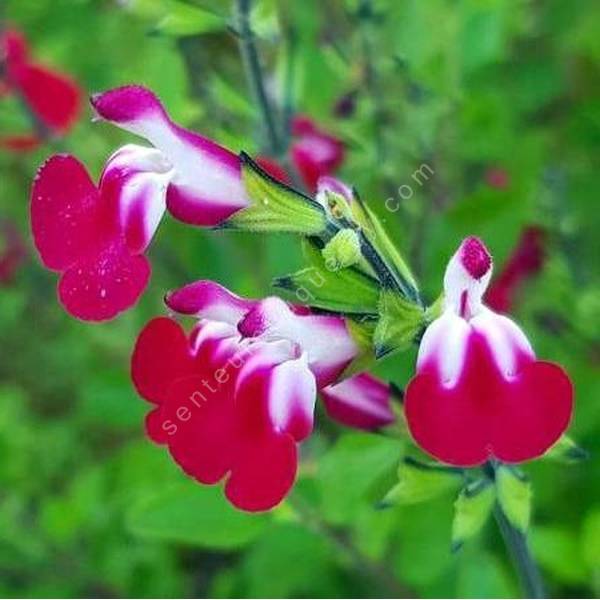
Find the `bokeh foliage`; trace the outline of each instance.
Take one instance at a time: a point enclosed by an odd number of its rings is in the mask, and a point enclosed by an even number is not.
[[[152,249],[153,281],[138,308],[103,326],[79,323],[64,315],[55,298],[54,277],[42,269],[33,254],[12,285],[0,290],[0,596],[142,596],[340,597],[409,594],[428,597],[510,597],[520,593],[497,532],[491,525],[454,555],[450,550],[454,490],[428,503],[374,510],[388,487],[404,447],[397,438],[343,431],[319,414],[319,432],[304,446],[301,478],[291,500],[269,515],[250,516],[234,512],[216,488],[200,488],[182,476],[163,451],[143,438],[144,403],[136,397],[127,374],[130,349],[143,322],[162,311],[162,292],[199,278],[214,278],[242,294],[266,294],[271,278],[301,267],[300,250],[287,238],[204,232],[165,219]],[[348,143],[348,157],[340,175],[360,190],[410,259],[430,300],[438,295],[445,261],[465,234],[482,235],[500,267],[526,224],[537,223],[549,230],[548,259],[541,275],[527,285],[516,311],[540,356],[565,364],[577,389],[577,412],[571,433],[592,454],[589,462],[571,467],[543,461],[526,467],[535,488],[532,547],[555,596],[591,597],[600,595],[600,409],[600,272],[600,219],[596,197],[600,142],[600,6],[596,0],[375,0],[371,3],[348,0],[257,0],[252,20],[267,75],[267,87],[282,109],[307,113]],[[154,88],[177,120],[237,150],[265,151],[259,116],[246,88],[228,3],[223,0],[7,0],[6,17],[27,34],[38,58],[70,73],[90,92],[135,81]],[[97,176],[110,152],[129,137],[105,124],[91,124],[88,108],[72,134],[29,155],[0,154],[0,211],[28,234],[28,189],[37,165],[53,151],[71,151]],[[414,349],[383,361],[377,371],[402,387],[414,365]],[[0,128],[25,119],[15,104],[1,103]],[[490,167],[505,170],[509,184],[498,190],[485,181]],[[356,105],[350,117],[335,116],[334,105],[349,93]],[[420,186],[412,176],[425,163],[436,173]],[[411,186],[410,199],[397,195],[401,185]]]

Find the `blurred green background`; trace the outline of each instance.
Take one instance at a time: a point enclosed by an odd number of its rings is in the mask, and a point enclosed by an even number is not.
[[[110,152],[133,138],[105,124],[92,124],[88,107],[70,135],[29,154],[0,153],[0,215],[15,221],[29,242],[30,255],[13,282],[0,287],[0,595],[34,597],[372,597],[402,595],[421,597],[519,597],[519,589],[494,523],[455,555],[449,550],[453,495],[429,503],[377,511],[373,509],[402,450],[401,440],[341,430],[320,413],[318,433],[305,444],[295,507],[285,504],[269,515],[249,516],[230,509],[218,488],[204,488],[187,481],[163,450],[143,438],[143,418],[148,406],[136,396],[128,376],[129,354],[138,331],[151,316],[163,313],[163,292],[198,278],[212,278],[243,294],[266,294],[271,279],[301,266],[299,247],[288,238],[209,233],[165,218],[150,252],[154,267],[152,283],[138,306],[113,322],[99,325],[82,324],[64,314],[55,298],[55,276],[42,269],[31,247],[28,224],[28,190],[37,166],[54,151],[72,152],[97,176]],[[340,172],[382,216],[388,229],[410,259],[430,300],[438,295],[445,262],[465,234],[482,235],[501,267],[526,224],[539,224],[548,231],[548,258],[541,273],[527,284],[514,311],[541,357],[565,364],[577,388],[577,411],[570,434],[591,453],[591,460],[571,467],[543,461],[525,466],[536,491],[531,543],[554,597],[597,597],[600,593],[600,377],[600,216],[597,193],[600,141],[600,4],[595,0],[396,0],[367,2],[257,0],[252,18],[270,95],[285,110],[304,112],[346,143],[349,154]],[[176,120],[237,150],[265,153],[259,116],[246,85],[227,0],[10,0],[4,3],[7,21],[25,32],[37,59],[72,75],[88,93],[130,82],[143,83],[157,92]],[[402,387],[414,369],[414,351],[384,361],[377,371]],[[3,131],[26,118],[14,102],[0,101],[0,127]],[[391,213],[383,202],[405,183],[415,192]],[[410,176],[425,162],[435,167],[435,176],[419,187]],[[350,93],[354,106],[348,115],[335,114],[336,103]],[[489,169],[501,169],[506,179],[504,186],[489,185]]]

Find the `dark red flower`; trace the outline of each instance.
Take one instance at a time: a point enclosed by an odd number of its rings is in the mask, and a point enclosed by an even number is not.
[[[510,176],[507,170],[499,167],[491,167],[486,170],[485,175],[485,180],[487,184],[491,187],[496,189],[503,190],[507,188],[510,184]]]
[[[520,290],[526,281],[540,272],[543,266],[545,259],[546,232],[539,226],[528,226],[522,232],[515,248],[498,276],[493,281],[486,295],[486,303],[493,309],[499,312],[511,312]]]
[[[320,129],[308,116],[298,115],[292,121],[292,132],[294,140],[291,146],[291,156],[294,164],[311,194],[317,191],[317,182],[321,176],[334,174],[341,165],[345,156],[344,144],[338,139]]]
[[[0,73],[0,84],[4,95],[9,94],[19,94],[40,125],[54,135],[61,135],[67,132],[77,119],[81,102],[81,90],[68,76],[40,64],[31,59],[28,46],[23,33],[13,29],[9,29],[0,34],[0,59],[2,66]],[[4,137],[0,142],[3,147],[18,151],[29,150],[42,143],[38,131],[33,134],[20,134]]]
[[[4,219],[0,221],[0,285],[7,285],[11,284],[19,267],[23,264],[27,257],[27,248],[23,237],[15,224],[8,220]]]

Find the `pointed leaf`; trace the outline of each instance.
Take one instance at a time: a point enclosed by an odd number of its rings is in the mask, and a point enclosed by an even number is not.
[[[472,483],[461,490],[455,504],[455,513],[452,528],[452,547],[456,550],[461,547],[464,542],[479,533],[491,513],[495,499],[495,489],[490,479],[482,479]]]
[[[229,504],[218,487],[201,486],[191,480],[184,483],[164,489],[134,506],[128,517],[128,527],[135,534],[152,539],[159,539],[196,545],[208,548],[229,549],[241,547],[255,539],[270,522],[269,515],[248,514],[237,510]]]
[[[328,269],[324,258],[319,250],[309,240],[304,243],[304,255],[312,265],[293,274],[275,279],[272,285],[292,293],[302,303],[332,311],[347,313],[376,314],[379,295],[378,285],[376,281],[356,270],[351,268],[335,271]]]
[[[512,467],[500,466],[496,472],[496,485],[498,501],[504,513],[511,524],[525,534],[529,526],[531,511],[531,502],[532,492],[530,483],[525,476]]]
[[[588,458],[589,456],[588,452],[579,446],[567,435],[563,435],[554,446],[552,446],[544,456],[544,458],[567,464],[577,463]]]
[[[400,464],[398,471],[399,483],[391,489],[381,502],[379,507],[383,508],[394,505],[405,505],[418,503],[432,499],[458,487],[461,482],[461,475],[455,470],[433,464],[431,465],[418,462],[406,457]]]

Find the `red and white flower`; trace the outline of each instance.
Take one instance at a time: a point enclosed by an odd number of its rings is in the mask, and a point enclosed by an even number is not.
[[[132,359],[132,376],[139,393],[157,407],[147,416],[147,433],[157,443],[167,445],[172,456],[185,472],[203,484],[214,484],[226,478],[225,494],[234,505],[248,511],[268,510],[280,502],[290,489],[296,477],[299,444],[312,432],[316,390],[332,383],[357,354],[358,350],[341,318],[317,315],[289,306],[280,299],[248,300],[238,297],[212,281],[200,281],[171,294],[166,298],[170,308],[178,312],[196,316],[199,320],[188,337],[173,319],[160,318],[152,320],[140,334]],[[355,386],[344,382],[328,389],[342,415],[345,391],[353,420],[363,426],[389,423],[393,416],[384,410],[383,388],[370,379],[365,390],[359,381]]]
[[[466,238],[449,262],[444,279],[445,303],[444,313],[428,327],[421,342],[417,362],[417,374],[408,385],[405,398],[405,414],[410,431],[417,444],[432,456],[443,462],[460,466],[475,466],[493,458],[509,463],[517,463],[541,456],[556,442],[569,425],[573,406],[573,392],[570,380],[561,367],[552,363],[537,360],[528,339],[513,321],[492,311],[483,304],[482,297],[488,285],[492,270],[491,256],[479,238]]]
[[[68,76],[39,64],[31,59],[27,42],[22,33],[14,29],[9,29],[0,35],[0,96],[18,93],[41,125],[54,134],[63,134],[70,129],[79,115],[81,100],[81,90]],[[22,134],[16,134],[0,138],[0,145],[12,150],[21,151],[33,149],[38,146],[41,141],[38,134],[34,132]]]
[[[148,140],[163,156],[163,160],[170,166],[171,172],[166,198],[167,208],[174,217],[186,223],[204,226],[216,226],[249,203],[241,177],[241,166],[238,156],[207,138],[181,127],[173,122],[154,93],[141,86],[129,85],[92,96],[91,103],[100,118]]]

